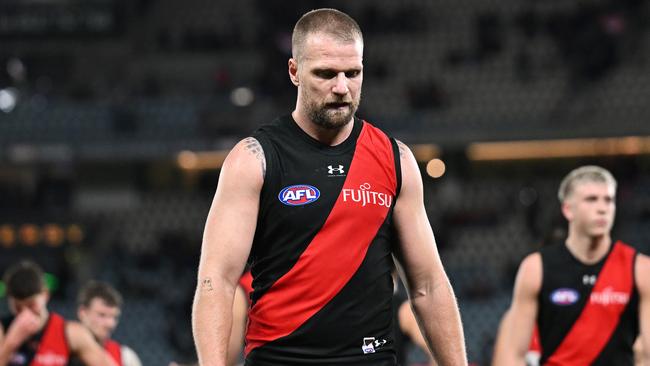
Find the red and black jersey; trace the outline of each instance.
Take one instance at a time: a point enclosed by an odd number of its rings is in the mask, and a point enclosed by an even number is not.
[[[58,314],[51,312],[46,324],[43,329],[22,344],[20,348],[14,353],[9,361],[8,366],[22,366],[26,365],[33,366],[64,366],[68,364],[70,351],[65,332],[65,320]],[[10,317],[2,320],[3,326],[6,331],[15,317]]]
[[[246,271],[240,278],[239,283],[240,286],[244,291],[250,306],[251,297],[252,291],[253,293],[252,282],[252,275],[250,271]]]
[[[564,244],[542,248],[543,282],[539,297],[539,309],[537,323],[542,351],[541,364],[554,366],[573,365],[604,365],[630,366],[634,364],[632,346],[639,332],[638,311],[638,296],[634,276],[634,263],[637,251],[620,241],[613,245],[606,257],[596,264],[588,265],[577,260],[569,251]]]
[[[103,345],[106,351],[113,359],[117,364],[118,366],[122,366],[122,351],[121,344],[114,340],[110,339],[106,341],[105,341]]]
[[[344,142],[336,146],[325,145],[307,135],[289,115],[257,130],[253,135],[262,145],[266,160],[266,172],[261,194],[258,222],[250,257],[254,288],[246,338],[246,365],[362,365],[369,362],[374,365],[395,365],[392,335],[392,312],[391,243],[395,242],[392,227],[392,212],[401,184],[399,153],[396,142],[368,123],[355,118],[352,133]]]

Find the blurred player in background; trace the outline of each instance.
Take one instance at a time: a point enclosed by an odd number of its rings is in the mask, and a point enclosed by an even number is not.
[[[129,347],[120,343],[110,338],[118,324],[123,301],[121,296],[117,290],[110,285],[104,282],[94,281],[90,281],[81,289],[78,295],[78,307],[77,314],[80,321],[91,331],[95,338],[120,366],[141,366],[140,360],[136,353]]]
[[[78,322],[65,320],[58,314],[48,311],[49,292],[45,284],[43,271],[38,265],[30,261],[22,261],[10,267],[6,272],[4,280],[7,287],[8,302],[11,315],[2,319],[0,327],[0,366],[11,366],[28,365],[32,366],[67,365],[71,355],[77,356],[85,365],[98,366],[115,366],[116,364],[106,352],[97,343],[88,329]]]
[[[495,347],[494,366],[523,365],[534,328],[538,328],[542,365],[601,365],[632,366],[634,361],[633,345],[640,331],[642,358],[649,366],[650,336],[650,259],[623,242],[611,240],[611,229],[614,223],[616,182],[610,172],[597,166],[584,166],[570,172],[561,183],[558,194],[563,215],[568,220],[568,236],[565,243],[547,246],[525,258],[518,271],[511,308],[504,315]]]
[[[409,347],[412,344],[419,348],[427,357],[427,365],[432,366],[437,366],[427,346],[410,304],[406,290],[398,275],[396,270],[393,270],[394,291],[393,298],[393,313],[395,325],[395,345],[398,362],[398,365],[407,366]]]

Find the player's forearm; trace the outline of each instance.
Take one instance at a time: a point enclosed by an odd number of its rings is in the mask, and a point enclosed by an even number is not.
[[[7,366],[10,358],[11,354],[5,353],[0,351],[0,366]]]
[[[643,366],[650,366],[650,342],[645,342],[642,347],[644,348],[641,351],[641,360],[640,364]]]
[[[516,351],[512,345],[509,346],[504,342],[496,341],[502,343],[497,345],[494,352],[492,365],[505,366],[526,366],[526,352],[522,352]]]
[[[228,344],[232,322],[232,302],[234,289],[230,286],[226,286],[222,283],[213,283],[210,289],[199,286],[195,295],[192,314],[192,329],[200,365],[205,366],[226,366]]]
[[[4,352],[0,352],[0,366],[5,366],[7,365],[10,358],[10,354]]]
[[[513,344],[512,340],[513,334],[511,315],[510,310],[504,314],[498,330],[494,348],[494,352],[493,356],[492,365],[511,366],[521,366],[525,365],[526,349],[517,345]]]
[[[647,308],[644,308],[643,299],[640,308],[639,316],[640,324],[640,333],[633,345],[634,363],[635,366],[650,366],[650,334],[645,330],[650,328],[647,327],[648,324],[644,324],[644,315],[649,314],[647,311]]]
[[[9,337],[5,337],[4,339],[0,339],[0,366],[4,366],[8,365],[11,358],[14,352],[18,349],[19,345],[13,343]]]
[[[420,321],[420,326],[424,328],[423,333],[432,349],[435,359],[440,366],[454,366],[467,365],[464,337],[458,308],[453,291],[446,278],[434,284],[412,292],[412,299],[415,312]]]
[[[11,358],[11,356],[14,352],[14,348],[4,343],[3,343],[1,344],[0,345],[0,366],[4,366],[8,365],[9,361]]]

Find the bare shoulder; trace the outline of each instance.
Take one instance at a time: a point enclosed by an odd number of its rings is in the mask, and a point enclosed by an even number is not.
[[[76,321],[69,320],[65,320],[65,328],[68,335],[74,335],[87,332],[88,330],[80,323]]]
[[[89,330],[83,325],[77,321],[73,321],[67,320],[65,323],[65,331],[69,344],[73,351],[77,351],[82,348],[85,343],[93,339],[91,335]]]
[[[396,140],[398,146],[400,158],[400,162],[403,179],[403,185],[408,186],[410,181],[417,182],[420,180],[419,168],[416,160],[412,152],[408,146],[404,143],[398,140]]]
[[[396,140],[398,147],[401,160],[409,157],[413,157],[413,155],[410,149],[406,144],[401,141],[396,139]]]
[[[639,253],[636,258],[636,266],[641,268],[646,269],[649,267],[650,267],[650,256],[640,253]]]
[[[258,140],[253,137],[248,137],[240,141],[240,145],[242,145],[245,151],[253,155],[257,159],[263,162],[265,161],[264,152],[262,146]]]
[[[542,265],[542,258],[539,252],[531,253],[523,259],[520,265],[517,275],[517,286],[522,289],[537,292],[540,290],[541,286],[543,270]]]
[[[520,270],[524,270],[531,271],[537,270],[541,271],[542,261],[541,255],[539,252],[535,252],[526,256],[522,261],[520,266]]]
[[[257,171],[256,176],[264,177],[266,172],[266,162],[263,148],[259,141],[253,137],[247,137],[237,143],[229,153],[224,162],[224,169],[233,170],[238,174],[246,174],[246,172]]]

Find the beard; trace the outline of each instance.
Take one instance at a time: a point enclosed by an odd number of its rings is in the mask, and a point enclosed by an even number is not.
[[[346,100],[343,98],[340,99],[319,104],[317,102],[313,102],[306,105],[307,115],[312,122],[318,126],[329,130],[333,130],[341,128],[349,123],[356,112],[359,104],[359,100]]]

